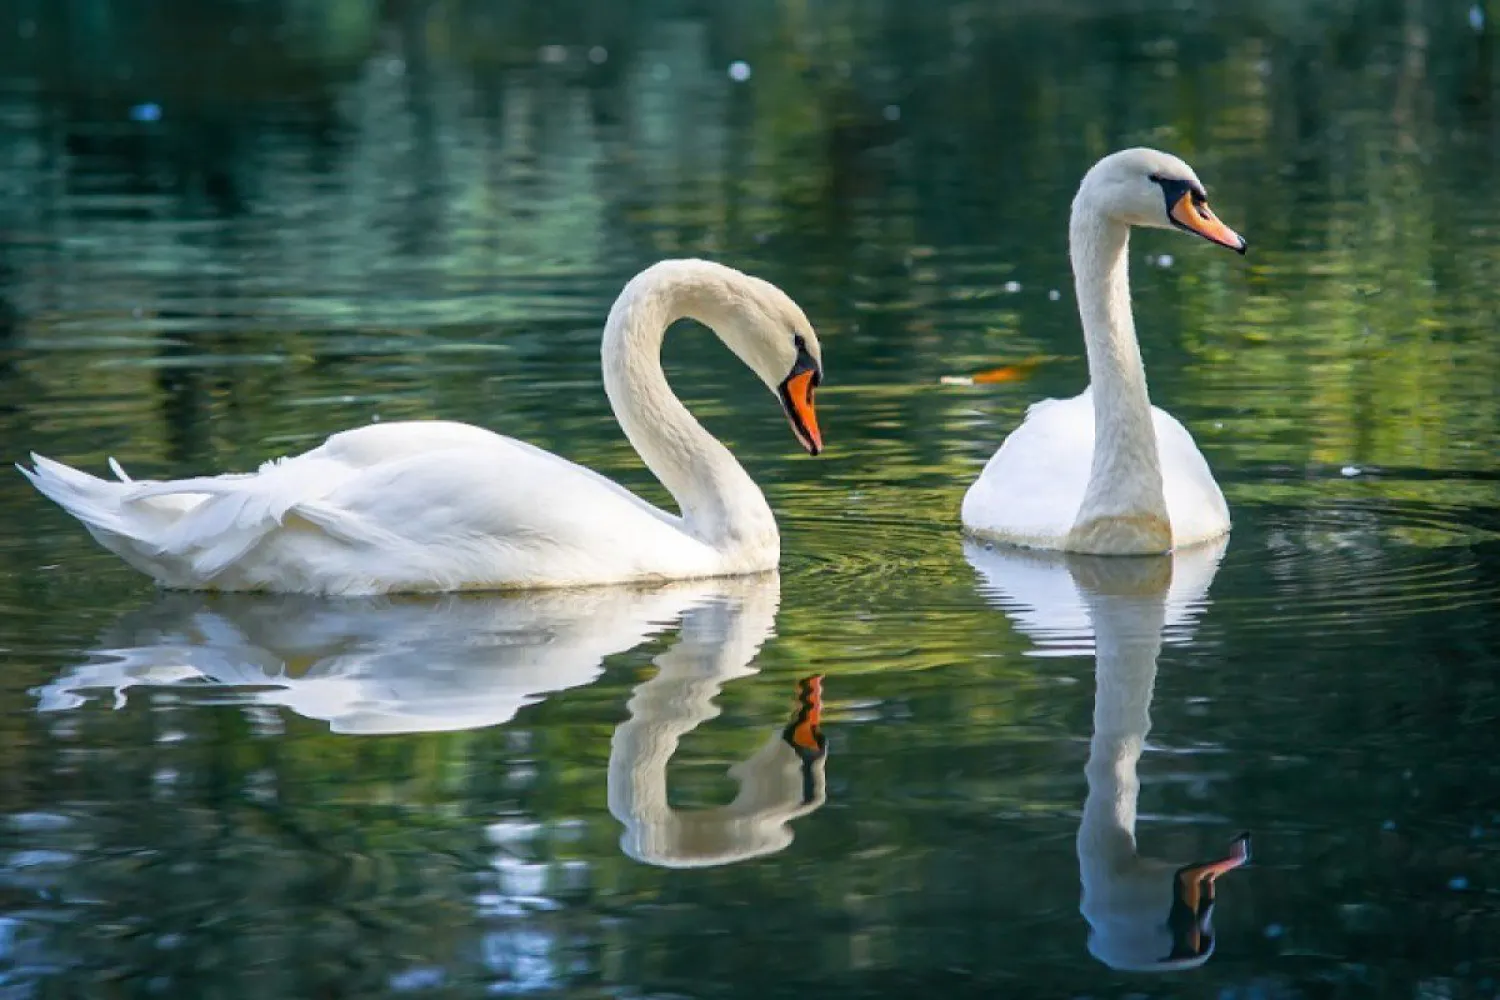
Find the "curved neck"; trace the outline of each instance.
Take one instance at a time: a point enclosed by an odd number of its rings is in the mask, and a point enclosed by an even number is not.
[[[729,770],[740,790],[728,806],[688,811],[675,809],[669,802],[667,768],[683,736],[720,713],[713,701],[726,681],[757,672],[751,662],[773,628],[779,593],[773,588],[762,588],[693,609],[685,616],[679,643],[654,659],[659,673],[636,687],[628,704],[629,718],[617,727],[612,737],[607,779],[608,808],[624,828],[620,846],[637,861],[668,867],[694,867],[728,863],[781,849],[793,839],[786,823],[821,802],[804,802],[802,774],[797,756],[775,732],[755,753]]]
[[[1154,518],[1165,524],[1167,517],[1158,452],[1144,368],[1133,322],[1128,271],[1129,228],[1090,206],[1082,193],[1074,204],[1070,225],[1070,247],[1077,299],[1085,338],[1095,418],[1095,438],[1090,479],[1077,521],[1080,526],[1101,518]]]
[[[667,327],[681,318],[692,318],[718,332],[733,320],[732,271],[705,262],[673,261],[651,267],[629,282],[611,309],[602,340],[602,364],[605,389],[616,417],[636,452],[677,501],[687,533],[721,550],[778,543],[775,519],[762,493],[729,451],[697,422],[670,389],[661,366],[660,351]]]

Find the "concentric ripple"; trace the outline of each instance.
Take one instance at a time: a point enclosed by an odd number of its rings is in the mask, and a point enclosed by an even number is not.
[[[876,594],[887,593],[910,600],[914,590],[929,589],[952,577],[952,566],[963,566],[956,500],[947,490],[885,488],[847,493],[842,490],[814,486],[799,491],[780,520],[783,536],[782,574],[812,580],[818,591],[829,597],[856,597],[861,604],[869,603]],[[921,607],[931,608],[930,596],[923,596]]]
[[[1303,632],[1334,628],[1344,634],[1382,629],[1407,616],[1493,606],[1500,601],[1500,574],[1494,569],[1500,552],[1500,509],[1376,499],[1338,500],[1298,506],[1268,506],[1242,510],[1214,591],[1214,604],[1232,604],[1242,627]]]

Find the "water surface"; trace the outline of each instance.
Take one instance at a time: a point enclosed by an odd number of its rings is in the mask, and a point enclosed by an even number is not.
[[[1500,987],[1500,741],[1500,394],[1493,290],[1500,285],[1499,145],[1492,26],[1460,5],[1404,3],[1063,3],[790,4],[144,3],[18,4],[0,12],[0,459],[37,451],[98,471],[112,454],[139,477],[244,469],[371,419],[466,419],[563,453],[665,502],[610,418],[596,367],[601,318],[624,279],[663,255],[708,255],[776,280],[804,305],[826,344],[825,457],[802,456],[773,399],[710,336],[685,324],[666,346],[673,386],[764,486],[784,530],[778,576],[588,594],[348,601],[157,594],[13,474],[0,486],[0,996],[251,996],[509,995],[634,997],[971,996],[1492,997]],[[1154,398],[1190,426],[1224,487],[1236,523],[1226,546],[1177,565],[1038,561],[965,543],[955,525],[961,493],[1032,400],[1079,391],[1085,375],[1064,246],[1068,204],[1082,170],[1109,149],[1141,142],[1173,149],[1195,164],[1224,219],[1251,239],[1246,259],[1172,233],[1139,234],[1130,251],[1137,313]],[[1171,920],[1177,871],[1221,857],[1248,829],[1254,863],[1219,878],[1209,919]],[[1025,377],[963,388],[939,380],[1009,364]]]

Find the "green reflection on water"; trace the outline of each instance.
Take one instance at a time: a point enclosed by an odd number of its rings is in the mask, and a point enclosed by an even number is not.
[[[450,3],[203,4],[23,5],[0,28],[0,441],[99,469],[109,454],[148,475],[245,468],[372,417],[469,419],[584,461],[664,503],[609,418],[597,370],[599,324],[622,280],[663,254],[713,255],[774,279],[803,303],[827,343],[826,457],[802,458],[775,405],[710,337],[684,327],[667,345],[668,370],[682,396],[764,485],[784,529],[779,606],[760,651],[675,704],[682,735],[666,790],[676,811],[721,808],[743,790],[725,770],[777,748],[799,678],[825,676],[826,803],[772,828],[778,850],[741,863],[680,873],[630,860],[608,800],[612,742],[662,659],[696,641],[683,604],[641,613],[637,641],[606,644],[487,716],[504,687],[460,667],[505,630],[419,605],[342,631],[274,604],[195,619],[221,630],[205,637],[13,475],[0,480],[0,978],[80,993],[281,996],[496,987],[539,994],[724,996],[980,994],[1485,995],[1494,991],[1500,804],[1493,795],[1500,537],[1500,354],[1490,308],[1499,268],[1493,26],[1471,27],[1465,6],[1395,2],[1130,4]],[[1242,827],[1255,831],[1256,865],[1221,882],[1212,961],[1181,977],[1123,978],[1090,957],[1077,851],[1096,692],[1086,621],[1037,636],[967,562],[955,519],[962,490],[1033,399],[1077,392],[1084,376],[1062,224],[1077,177],[1098,154],[1141,141],[1184,154],[1253,249],[1242,261],[1168,234],[1142,234],[1132,247],[1137,314],[1154,397],[1192,428],[1229,496],[1237,528],[1191,631],[1168,632],[1156,665],[1135,829],[1145,858],[1209,859]],[[363,650],[417,656],[439,679],[397,671],[374,700],[492,723],[455,732],[357,737],[242,673],[253,666],[302,678]],[[160,646],[181,643],[157,684],[51,713],[37,707],[106,650]],[[296,643],[228,642],[248,617],[314,624]],[[1027,380],[965,389],[940,377],[1039,358]],[[241,681],[227,692],[179,671],[216,648]],[[159,103],[161,122],[131,122],[130,107]],[[405,619],[419,630],[388,646],[378,639]]]

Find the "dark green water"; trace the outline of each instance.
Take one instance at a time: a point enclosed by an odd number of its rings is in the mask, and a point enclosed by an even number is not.
[[[666,347],[673,386],[764,486],[784,530],[780,579],[695,584],[654,592],[356,602],[158,595],[13,474],[0,475],[0,997],[608,996],[613,997],[1495,997],[1500,987],[1500,352],[1500,109],[1492,17],[1459,2],[840,3],[68,2],[0,4],[0,459],[38,451],[98,471],[111,454],[142,477],[244,469],[375,417],[464,419],[558,450],[663,501],[608,415],[596,360],[602,316],[626,277],[664,255],[709,255],[775,280],[803,304],[825,341],[824,458],[802,456],[773,401],[711,336],[684,326]],[[1221,560],[1164,566],[1040,565],[965,546],[956,525],[962,491],[1033,399],[1077,393],[1085,376],[1064,246],[1068,203],[1081,173],[1103,152],[1142,142],[1192,161],[1224,219],[1252,242],[1246,259],[1169,232],[1138,235],[1131,250],[1136,307],[1154,398],[1192,428],[1226,492],[1236,523]],[[1222,856],[1241,829],[1253,833],[1253,864],[1218,880],[1208,960],[1157,975],[1117,970],[1209,942],[1169,927],[1174,871]],[[782,739],[819,675],[826,757]],[[940,378],[1040,358],[1019,381],[958,388]]]

